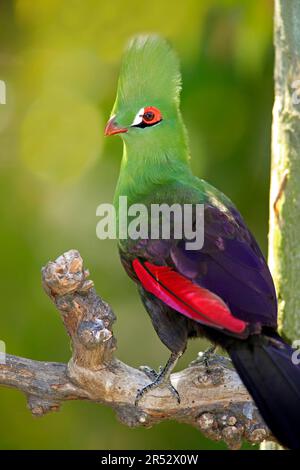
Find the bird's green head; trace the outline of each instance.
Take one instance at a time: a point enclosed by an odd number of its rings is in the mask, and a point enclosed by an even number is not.
[[[132,39],[124,55],[119,78],[117,94],[111,117],[105,129],[105,135],[120,134],[128,148],[139,150],[151,147],[153,151],[158,147],[168,147],[172,140],[174,146],[179,144],[178,139],[185,142],[185,134],[179,109],[179,97],[181,86],[181,78],[178,60],[174,52],[164,39],[156,35],[141,35]]]

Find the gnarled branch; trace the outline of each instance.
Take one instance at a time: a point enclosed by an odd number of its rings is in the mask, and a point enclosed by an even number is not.
[[[73,355],[68,364],[38,361],[7,355],[5,364],[0,364],[0,384],[19,389],[27,396],[29,408],[34,415],[40,416],[50,411],[57,411],[64,400],[88,400],[105,404],[113,408],[121,421],[129,426],[150,426],[163,420],[172,419],[194,425],[208,437],[214,440],[224,440],[230,448],[239,448],[243,439],[253,443],[258,443],[266,439],[273,439],[251,398],[242,384],[229,359],[216,355],[209,371],[201,361],[195,361],[186,369],[171,376],[172,383],[179,392],[181,399],[180,405],[171,397],[167,388],[157,389],[146,395],[136,408],[134,403],[137,390],[148,383],[149,379],[143,371],[130,367],[114,357],[116,342],[111,328],[116,318],[109,305],[96,294],[92,281],[88,279],[89,273],[83,266],[83,261],[78,251],[70,250],[53,262],[49,262],[42,272],[42,277],[44,289],[59,311],[72,342]]]

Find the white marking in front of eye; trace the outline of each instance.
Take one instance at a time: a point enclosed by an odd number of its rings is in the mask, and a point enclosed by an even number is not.
[[[133,122],[132,121],[132,126],[134,126],[140,124],[142,122],[142,118],[144,114],[144,108],[141,108],[137,114],[136,115]]]

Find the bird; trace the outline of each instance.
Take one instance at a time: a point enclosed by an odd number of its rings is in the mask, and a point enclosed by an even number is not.
[[[140,230],[137,223],[135,235],[130,237],[129,230],[117,239],[120,258],[127,274],[136,283],[142,302],[161,341],[171,351],[166,365],[157,372],[149,368],[144,369],[151,382],[136,393],[136,407],[150,390],[165,386],[179,403],[180,397],[176,389],[171,385],[170,374],[179,359],[185,351],[190,338],[204,337],[228,353],[242,381],[252,397],[271,432],[284,447],[292,449],[300,448],[300,367],[292,361],[293,348],[279,335],[277,328],[277,298],[273,280],[266,261],[259,246],[239,211],[227,196],[207,182],[191,173],[188,137],[180,109],[180,95],[182,84],[179,61],[173,48],[166,39],[156,34],[141,34],[132,38],[124,53],[119,76],[116,99],[105,130],[105,136],[119,135],[124,143],[119,177],[114,198],[114,205],[118,215],[121,197],[126,197],[128,206],[133,208],[129,224],[140,204],[148,210],[154,205],[172,208],[174,204],[183,209],[189,205],[193,228],[197,227],[197,207],[203,207],[203,242],[200,248],[187,244],[187,237],[183,229],[180,236],[175,236],[176,213],[170,213],[170,236],[153,236],[151,231]],[[140,215],[149,228],[152,221]]]

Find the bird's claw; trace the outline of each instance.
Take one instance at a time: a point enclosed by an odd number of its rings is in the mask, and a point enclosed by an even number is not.
[[[170,379],[166,380],[166,379],[162,374],[162,370],[161,366],[158,373],[153,369],[147,366],[141,366],[140,368],[147,376],[152,382],[141,389],[137,393],[135,400],[135,406],[138,406],[139,401],[150,391],[160,387],[167,387],[171,394],[176,400],[179,405],[180,403],[180,396],[178,392],[172,384],[171,385]]]
[[[143,365],[145,366],[140,366],[139,369],[145,373],[150,380],[155,381],[158,377],[159,373],[157,373],[154,369],[149,367],[150,366]]]
[[[167,386],[167,387],[171,393],[171,394],[176,400],[179,405],[180,403],[180,396],[178,392],[175,388],[170,382],[169,384],[163,383],[157,383],[157,381],[155,381],[147,385],[137,392],[137,394],[135,400],[135,406],[138,406],[139,403],[142,398],[150,391],[163,386]]]
[[[209,373],[211,372],[211,367],[213,363],[213,360],[217,346],[212,346],[203,352],[198,354],[198,358],[196,360],[192,361],[191,365],[204,365],[206,369],[206,372]]]

